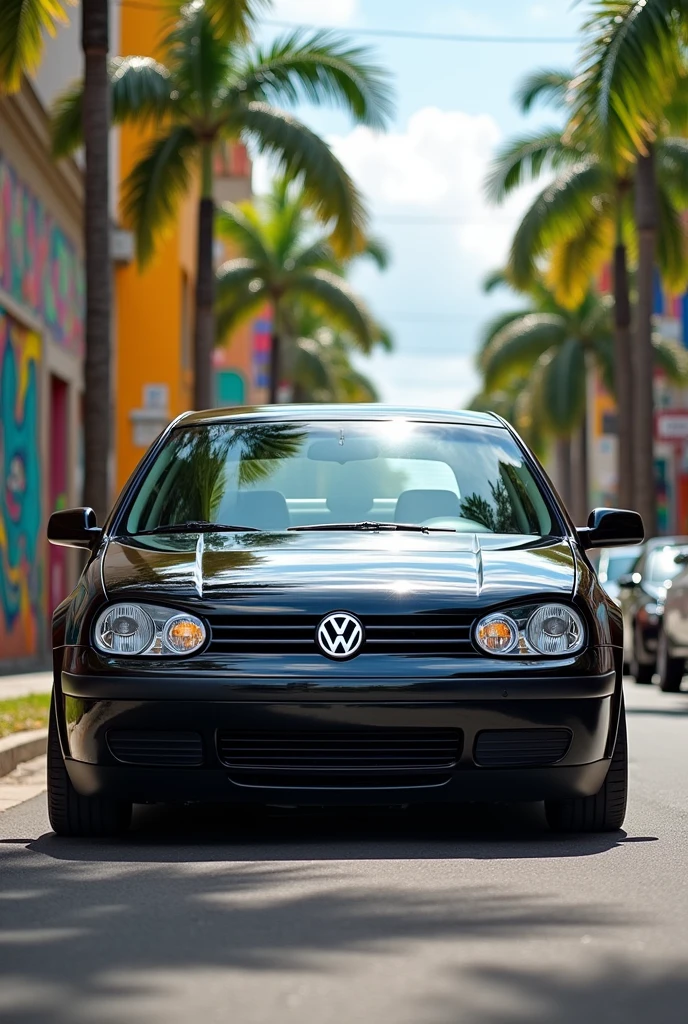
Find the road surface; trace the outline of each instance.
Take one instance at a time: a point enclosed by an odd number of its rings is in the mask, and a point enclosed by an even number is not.
[[[59,840],[50,833],[42,794],[0,814],[0,1019],[17,1024],[164,1024],[226,1021],[235,1024],[553,1024],[686,1024],[688,1007],[688,693],[663,695],[654,688],[629,686],[627,698],[630,724],[632,796],[625,831],[609,836],[560,838],[549,834],[537,807],[522,806],[436,814],[380,813],[295,814],[287,812],[235,817],[231,811],[139,809],[132,834],[119,842]]]

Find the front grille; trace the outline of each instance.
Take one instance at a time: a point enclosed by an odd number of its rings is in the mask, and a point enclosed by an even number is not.
[[[569,729],[523,729],[521,730],[490,730],[479,733],[474,747],[474,759],[477,764],[487,767],[532,767],[552,764],[564,757],[570,746],[572,735]]]
[[[286,732],[249,732],[219,731],[217,741],[219,758],[229,768],[253,772],[333,774],[346,773],[390,773],[444,771],[455,765],[461,753],[462,733],[458,730],[371,729],[364,731],[338,731],[298,733]]]
[[[139,765],[160,766],[197,766],[203,763],[203,749],[201,735],[193,732],[154,732],[110,730],[107,734],[107,742],[111,752],[116,759],[124,763]]]
[[[420,613],[412,615],[360,615],[366,637],[360,653],[377,654],[410,654],[453,657],[477,654],[471,642],[471,627],[475,617],[473,613]],[[317,627],[323,615],[239,615],[214,612],[207,615],[211,628],[210,651],[220,653],[317,654],[321,653],[315,639]]]

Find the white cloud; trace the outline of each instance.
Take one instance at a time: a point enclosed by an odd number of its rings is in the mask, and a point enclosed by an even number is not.
[[[285,20],[308,24],[327,25],[347,25],[353,21],[358,11],[358,0],[309,0],[275,0],[270,16],[276,20]]]
[[[478,382],[473,366],[473,356],[481,324],[495,312],[495,301],[484,296],[480,285],[487,272],[504,264],[514,227],[533,190],[524,190],[502,207],[494,208],[484,198],[484,182],[489,164],[503,136],[493,117],[427,107],[414,113],[403,130],[381,135],[359,126],[346,135],[331,137],[331,144],[368,199],[374,231],[387,239],[394,255],[391,268],[382,276],[366,266],[354,271],[354,283],[370,301],[377,315],[391,327],[397,344],[394,356],[379,355],[367,365],[385,400],[456,407],[477,390]],[[420,219],[420,223],[393,224],[385,217]]]

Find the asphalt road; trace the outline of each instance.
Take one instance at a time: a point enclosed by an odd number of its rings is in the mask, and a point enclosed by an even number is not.
[[[0,814],[0,1019],[13,1022],[136,1024],[207,1022],[297,1024],[575,1024],[686,1024],[688,1012],[688,693],[670,696],[634,686],[628,687],[633,796],[624,832],[608,836],[557,838],[548,833],[538,807],[524,805],[438,814],[381,813],[313,814],[274,813],[236,819],[227,810],[184,811],[140,808],[132,835],[120,842],[59,840],[50,833],[42,795]]]

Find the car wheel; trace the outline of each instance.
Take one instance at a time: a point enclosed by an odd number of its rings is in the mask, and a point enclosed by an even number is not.
[[[659,685],[661,690],[665,692],[679,692],[685,668],[685,659],[670,657],[667,638],[664,631],[660,632],[658,644],[657,669],[659,677]]]
[[[565,832],[608,832],[620,829],[624,821],[626,810],[628,782],[627,735],[625,709],[622,702],[619,724],[614,750],[607,775],[601,788],[596,794],[586,797],[578,797],[557,801],[546,801],[545,808],[548,823],[554,831]]]
[[[73,788],[65,766],[60,744],[53,697],[50,710],[47,756],[47,791],[49,820],[53,831],[60,836],[85,837],[102,837],[118,835],[126,831],[130,823],[132,807],[130,803],[114,800],[100,796],[82,796]]]

